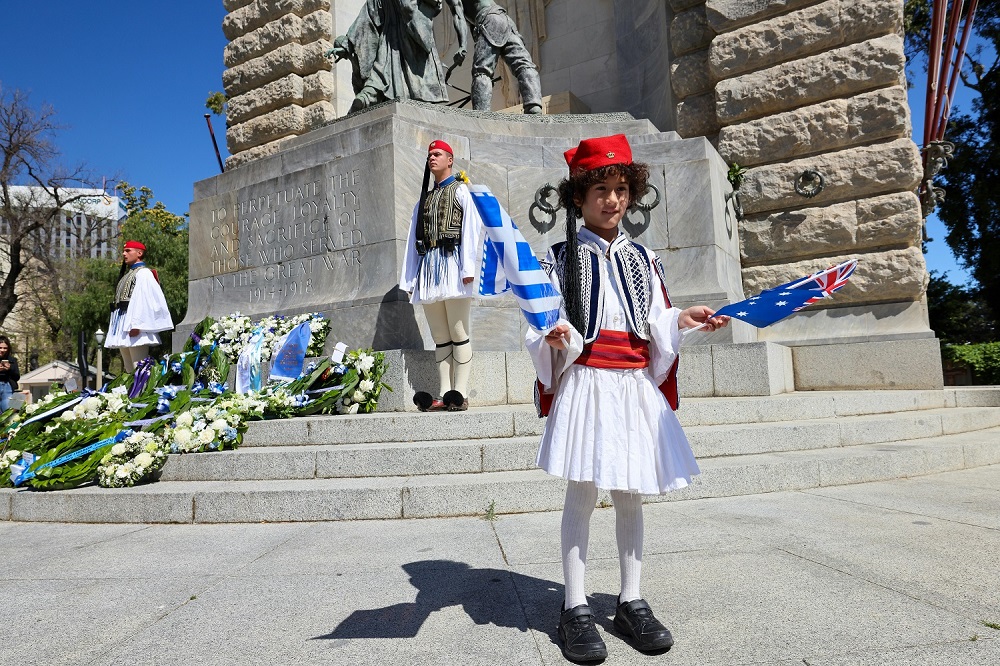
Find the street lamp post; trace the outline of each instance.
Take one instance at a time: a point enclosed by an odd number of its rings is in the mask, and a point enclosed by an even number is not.
[[[94,335],[97,346],[97,358],[96,381],[95,390],[100,391],[103,386],[103,357],[102,353],[103,349],[103,343],[105,339],[105,332],[100,328],[98,328]]]

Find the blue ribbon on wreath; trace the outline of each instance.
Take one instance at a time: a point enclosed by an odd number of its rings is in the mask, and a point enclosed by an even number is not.
[[[33,471],[26,469],[20,473],[17,477],[12,479],[15,486],[19,486],[26,481],[36,476],[38,471],[43,469],[56,467],[89,454],[107,445],[121,442],[129,436],[133,434],[133,430],[122,430],[118,434],[59,457],[47,463],[41,465]]]

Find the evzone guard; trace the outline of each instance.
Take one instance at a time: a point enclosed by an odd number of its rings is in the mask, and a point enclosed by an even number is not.
[[[473,354],[470,341],[472,300],[475,293],[474,282],[478,270],[477,257],[481,219],[464,181],[453,174],[454,154],[450,145],[440,139],[429,144],[420,199],[413,209],[399,287],[410,294],[410,303],[421,305],[435,344],[435,357],[439,378],[437,396],[418,390],[413,400],[421,411],[461,411],[468,408],[468,384]]]

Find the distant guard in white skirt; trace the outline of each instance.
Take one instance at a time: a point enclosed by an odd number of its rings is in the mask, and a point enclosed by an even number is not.
[[[144,262],[146,246],[132,239],[124,244],[122,274],[117,285],[105,347],[120,349],[126,372],[134,372],[137,363],[148,355],[150,347],[161,344],[159,332],[172,330],[174,327],[164,295],[155,272],[147,267]]]
[[[537,397],[541,414],[548,414],[536,463],[548,473],[569,480],[561,524],[561,547],[566,593],[557,631],[565,657],[575,661],[600,661],[608,654],[587,602],[584,585],[590,522],[600,488],[610,492],[615,508],[621,584],[613,626],[642,652],[667,650],[674,642],[670,632],[656,617],[640,593],[643,536],[642,495],[662,494],[687,486],[700,469],[674,412],[678,405],[676,377],[681,330],[704,323],[709,331],[729,324],[704,305],[681,310],[671,306],[660,261],[653,252],[629,239],[618,227],[631,202],[640,199],[648,189],[648,166],[632,160],[631,148],[624,135],[583,140],[576,149],[565,152],[571,175],[559,185],[560,203],[567,211],[567,240],[552,247],[543,265],[563,295],[562,319],[546,336],[529,328],[525,341],[538,375]]]
[[[452,146],[441,140],[435,140],[429,146],[420,200],[413,210],[399,287],[410,294],[410,303],[422,305],[436,347],[435,354],[439,377],[437,397],[425,391],[417,391],[413,400],[421,411],[462,411],[468,408],[468,386],[473,354],[470,341],[471,327],[471,304],[475,293],[474,282],[478,270],[477,257],[481,219],[464,180],[453,173],[454,159]],[[428,189],[433,175],[434,188]]]

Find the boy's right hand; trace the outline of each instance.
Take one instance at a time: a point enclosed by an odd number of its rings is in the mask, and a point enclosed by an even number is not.
[[[559,324],[552,329],[545,337],[545,342],[552,347],[556,349],[562,350],[567,348],[567,344],[570,340],[570,326],[565,324]]]

